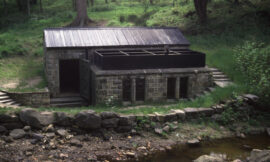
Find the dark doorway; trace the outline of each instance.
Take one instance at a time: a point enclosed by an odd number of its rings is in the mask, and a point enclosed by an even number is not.
[[[79,79],[79,60],[60,60],[59,64],[60,76],[60,92],[63,93],[79,93],[79,88],[80,84]]]
[[[184,77],[180,78],[180,98],[187,98],[188,94],[188,77]]]
[[[123,79],[123,86],[122,84],[123,88],[123,101],[131,101],[131,79],[127,78],[128,79]]]
[[[175,99],[175,94],[176,82],[176,78],[168,78],[167,81],[167,98],[170,99]]]
[[[143,78],[144,79],[138,78],[136,78],[136,101],[144,101],[145,97],[145,79]]]

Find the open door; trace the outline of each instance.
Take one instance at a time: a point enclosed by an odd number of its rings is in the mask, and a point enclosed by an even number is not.
[[[84,59],[80,59],[79,63],[80,77],[80,95],[89,102],[90,105],[92,100],[91,95],[91,81],[90,68],[89,61]]]

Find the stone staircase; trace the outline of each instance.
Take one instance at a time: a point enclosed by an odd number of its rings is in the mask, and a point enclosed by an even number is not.
[[[211,71],[213,76],[213,80],[214,84],[220,87],[222,87],[222,88],[232,84],[232,82],[224,73],[219,70],[215,68],[210,68]]]
[[[87,106],[88,104],[86,100],[79,96],[66,96],[64,97],[59,97],[51,98],[50,101],[50,106],[53,107],[76,107]]]
[[[20,106],[20,104],[15,101],[14,100],[10,98],[8,94],[2,91],[0,91],[0,107],[11,107],[16,108]]]

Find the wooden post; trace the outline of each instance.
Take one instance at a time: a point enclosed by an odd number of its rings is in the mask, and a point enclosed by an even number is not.
[[[175,97],[177,101],[180,97],[180,77],[178,77],[180,76],[176,77],[176,81],[175,90]]]
[[[131,102],[134,103],[136,102],[136,79],[135,78],[131,78]]]

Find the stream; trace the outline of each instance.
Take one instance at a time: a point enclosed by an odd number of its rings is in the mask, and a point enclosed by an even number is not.
[[[201,142],[200,146],[194,147],[189,146],[185,145],[181,145],[175,146],[170,152],[157,153],[139,160],[141,162],[190,162],[196,159],[202,155],[217,154],[221,154],[226,156],[230,160],[239,159],[243,160],[250,156],[251,149],[269,149],[270,145],[270,137],[266,134],[261,134],[259,135],[250,135],[243,139],[239,138],[229,138],[213,140],[209,141]]]

